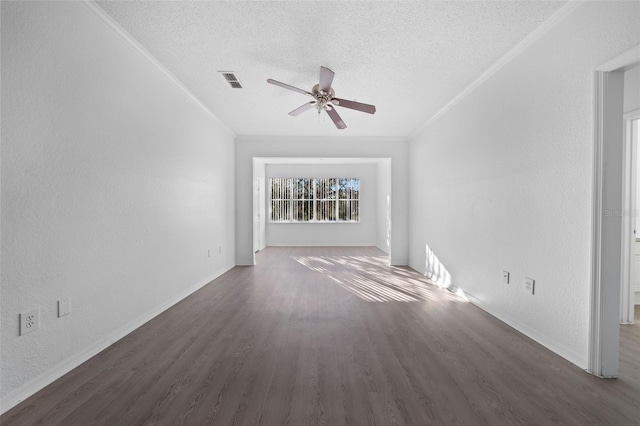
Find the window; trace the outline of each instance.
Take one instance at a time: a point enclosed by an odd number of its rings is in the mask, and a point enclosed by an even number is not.
[[[276,178],[270,179],[271,191],[271,220],[277,222],[286,222],[291,220],[291,195],[292,179]]]
[[[337,221],[336,208],[336,179],[332,178],[326,179],[315,179],[316,197],[315,210],[317,213],[317,221],[321,222],[330,221]]]
[[[355,178],[270,178],[270,222],[359,222],[359,179]]]
[[[298,178],[296,179],[292,179],[293,183],[293,189],[292,193],[293,201],[293,221],[312,221],[314,216],[313,201],[313,180],[306,178]]]
[[[342,179],[338,179],[338,221],[359,221],[359,179],[340,178]]]

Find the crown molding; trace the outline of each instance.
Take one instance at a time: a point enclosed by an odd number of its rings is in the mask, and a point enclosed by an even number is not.
[[[236,142],[253,142],[257,143],[262,142],[285,142],[312,141],[319,143],[329,140],[333,142],[340,141],[347,143],[351,142],[355,143],[360,142],[399,143],[408,143],[409,141],[408,137],[364,136],[345,136],[297,135],[286,135],[282,136],[274,135],[236,135]]]
[[[539,39],[559,23],[587,0],[570,0],[560,8],[538,27],[517,44],[457,95],[436,113],[409,133],[408,138],[413,139],[418,136],[430,125],[496,73],[521,53],[529,46]]]
[[[156,68],[178,87],[190,100],[215,120],[234,137],[236,136],[235,132],[196,97],[186,86],[137,41],[109,15],[92,0],[75,0],[91,15],[100,21],[110,29],[115,34],[127,43],[145,59]]]

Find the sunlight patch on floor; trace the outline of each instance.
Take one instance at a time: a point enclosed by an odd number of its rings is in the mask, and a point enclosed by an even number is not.
[[[371,302],[413,302],[426,301],[439,302],[452,301],[465,302],[464,298],[444,289],[438,287],[417,273],[410,270],[397,267],[387,266],[385,257],[365,256],[292,256],[292,259],[309,269],[327,276],[333,282],[362,299]]]

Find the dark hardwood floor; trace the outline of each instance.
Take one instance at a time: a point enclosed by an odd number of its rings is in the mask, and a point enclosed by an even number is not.
[[[383,252],[373,248],[269,248],[259,253],[257,267],[236,267],[1,416],[1,425],[384,425],[640,425],[640,324],[621,327],[621,378],[609,381],[593,377],[477,308],[445,290],[437,288],[411,269],[386,267]]]

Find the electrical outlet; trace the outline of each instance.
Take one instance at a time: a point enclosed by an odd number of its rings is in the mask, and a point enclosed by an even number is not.
[[[503,270],[502,275],[502,279],[503,283],[509,284],[510,282],[510,273],[507,271]]]
[[[210,259],[211,255],[211,250],[208,250],[207,253],[207,255]]]
[[[219,246],[219,254],[223,253],[222,252],[222,248],[223,247]]]
[[[535,294],[535,280],[530,278],[525,277],[524,279],[523,286],[523,290],[531,294]]]
[[[66,298],[58,300],[58,317],[62,317],[67,315],[70,314],[70,300],[69,298]]]
[[[39,329],[40,325],[40,312],[38,308],[19,314],[20,320],[20,334],[21,336],[31,332]]]

